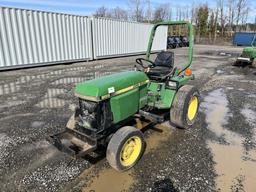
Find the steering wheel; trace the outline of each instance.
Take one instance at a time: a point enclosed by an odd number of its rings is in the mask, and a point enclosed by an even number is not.
[[[148,59],[142,58],[138,58],[136,59],[136,63],[137,63],[143,67],[144,69],[148,68],[152,68],[155,67],[155,63],[152,61]],[[143,63],[143,61],[145,61],[149,63],[151,64],[146,66],[143,64]]]
[[[154,62],[148,59],[142,58],[137,58],[136,61],[136,63],[140,65],[146,73],[147,72],[150,70],[150,68],[154,68],[156,66]],[[143,61],[145,61],[149,63],[151,64],[146,65],[145,66]],[[136,68],[136,65],[135,66]]]

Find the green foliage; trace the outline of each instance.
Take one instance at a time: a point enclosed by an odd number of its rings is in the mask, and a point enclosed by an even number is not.
[[[210,17],[209,26],[210,33],[211,35],[215,33],[216,28],[215,21],[215,17],[214,12],[212,12]]]
[[[198,22],[197,23],[197,31],[200,36],[205,36],[207,33],[208,23],[209,9],[207,5],[203,5],[198,8],[197,17]]]

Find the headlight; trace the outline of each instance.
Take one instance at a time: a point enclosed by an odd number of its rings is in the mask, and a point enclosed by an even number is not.
[[[171,81],[169,81],[168,84],[168,86],[172,88],[176,88],[177,86],[177,82]]]

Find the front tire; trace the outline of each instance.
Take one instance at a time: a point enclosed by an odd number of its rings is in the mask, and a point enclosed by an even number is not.
[[[232,65],[235,66],[241,66],[241,61],[236,60]]]
[[[123,171],[127,170],[131,168],[138,162],[142,155],[144,151],[145,147],[145,143],[143,133],[139,130],[134,127],[130,126],[127,126],[120,128],[111,138],[107,148],[107,152],[106,157],[108,161],[111,166],[112,167],[118,171]]]
[[[189,85],[183,85],[177,92],[174,99],[172,106],[170,110],[170,121],[178,127],[181,128],[188,128],[192,126],[196,120],[200,103],[200,96],[199,92],[196,87]]]

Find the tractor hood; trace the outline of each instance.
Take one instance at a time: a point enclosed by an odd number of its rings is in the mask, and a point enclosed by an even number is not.
[[[243,57],[252,58],[256,58],[256,48],[254,47],[246,47],[243,49],[242,56]]]
[[[76,88],[75,89],[75,95],[80,98],[93,101],[98,101],[106,99],[112,96],[114,96],[120,94],[138,87],[149,82],[149,80],[147,76],[144,72],[134,71],[129,71],[127,72],[122,72],[115,74],[105,76],[77,84]]]

